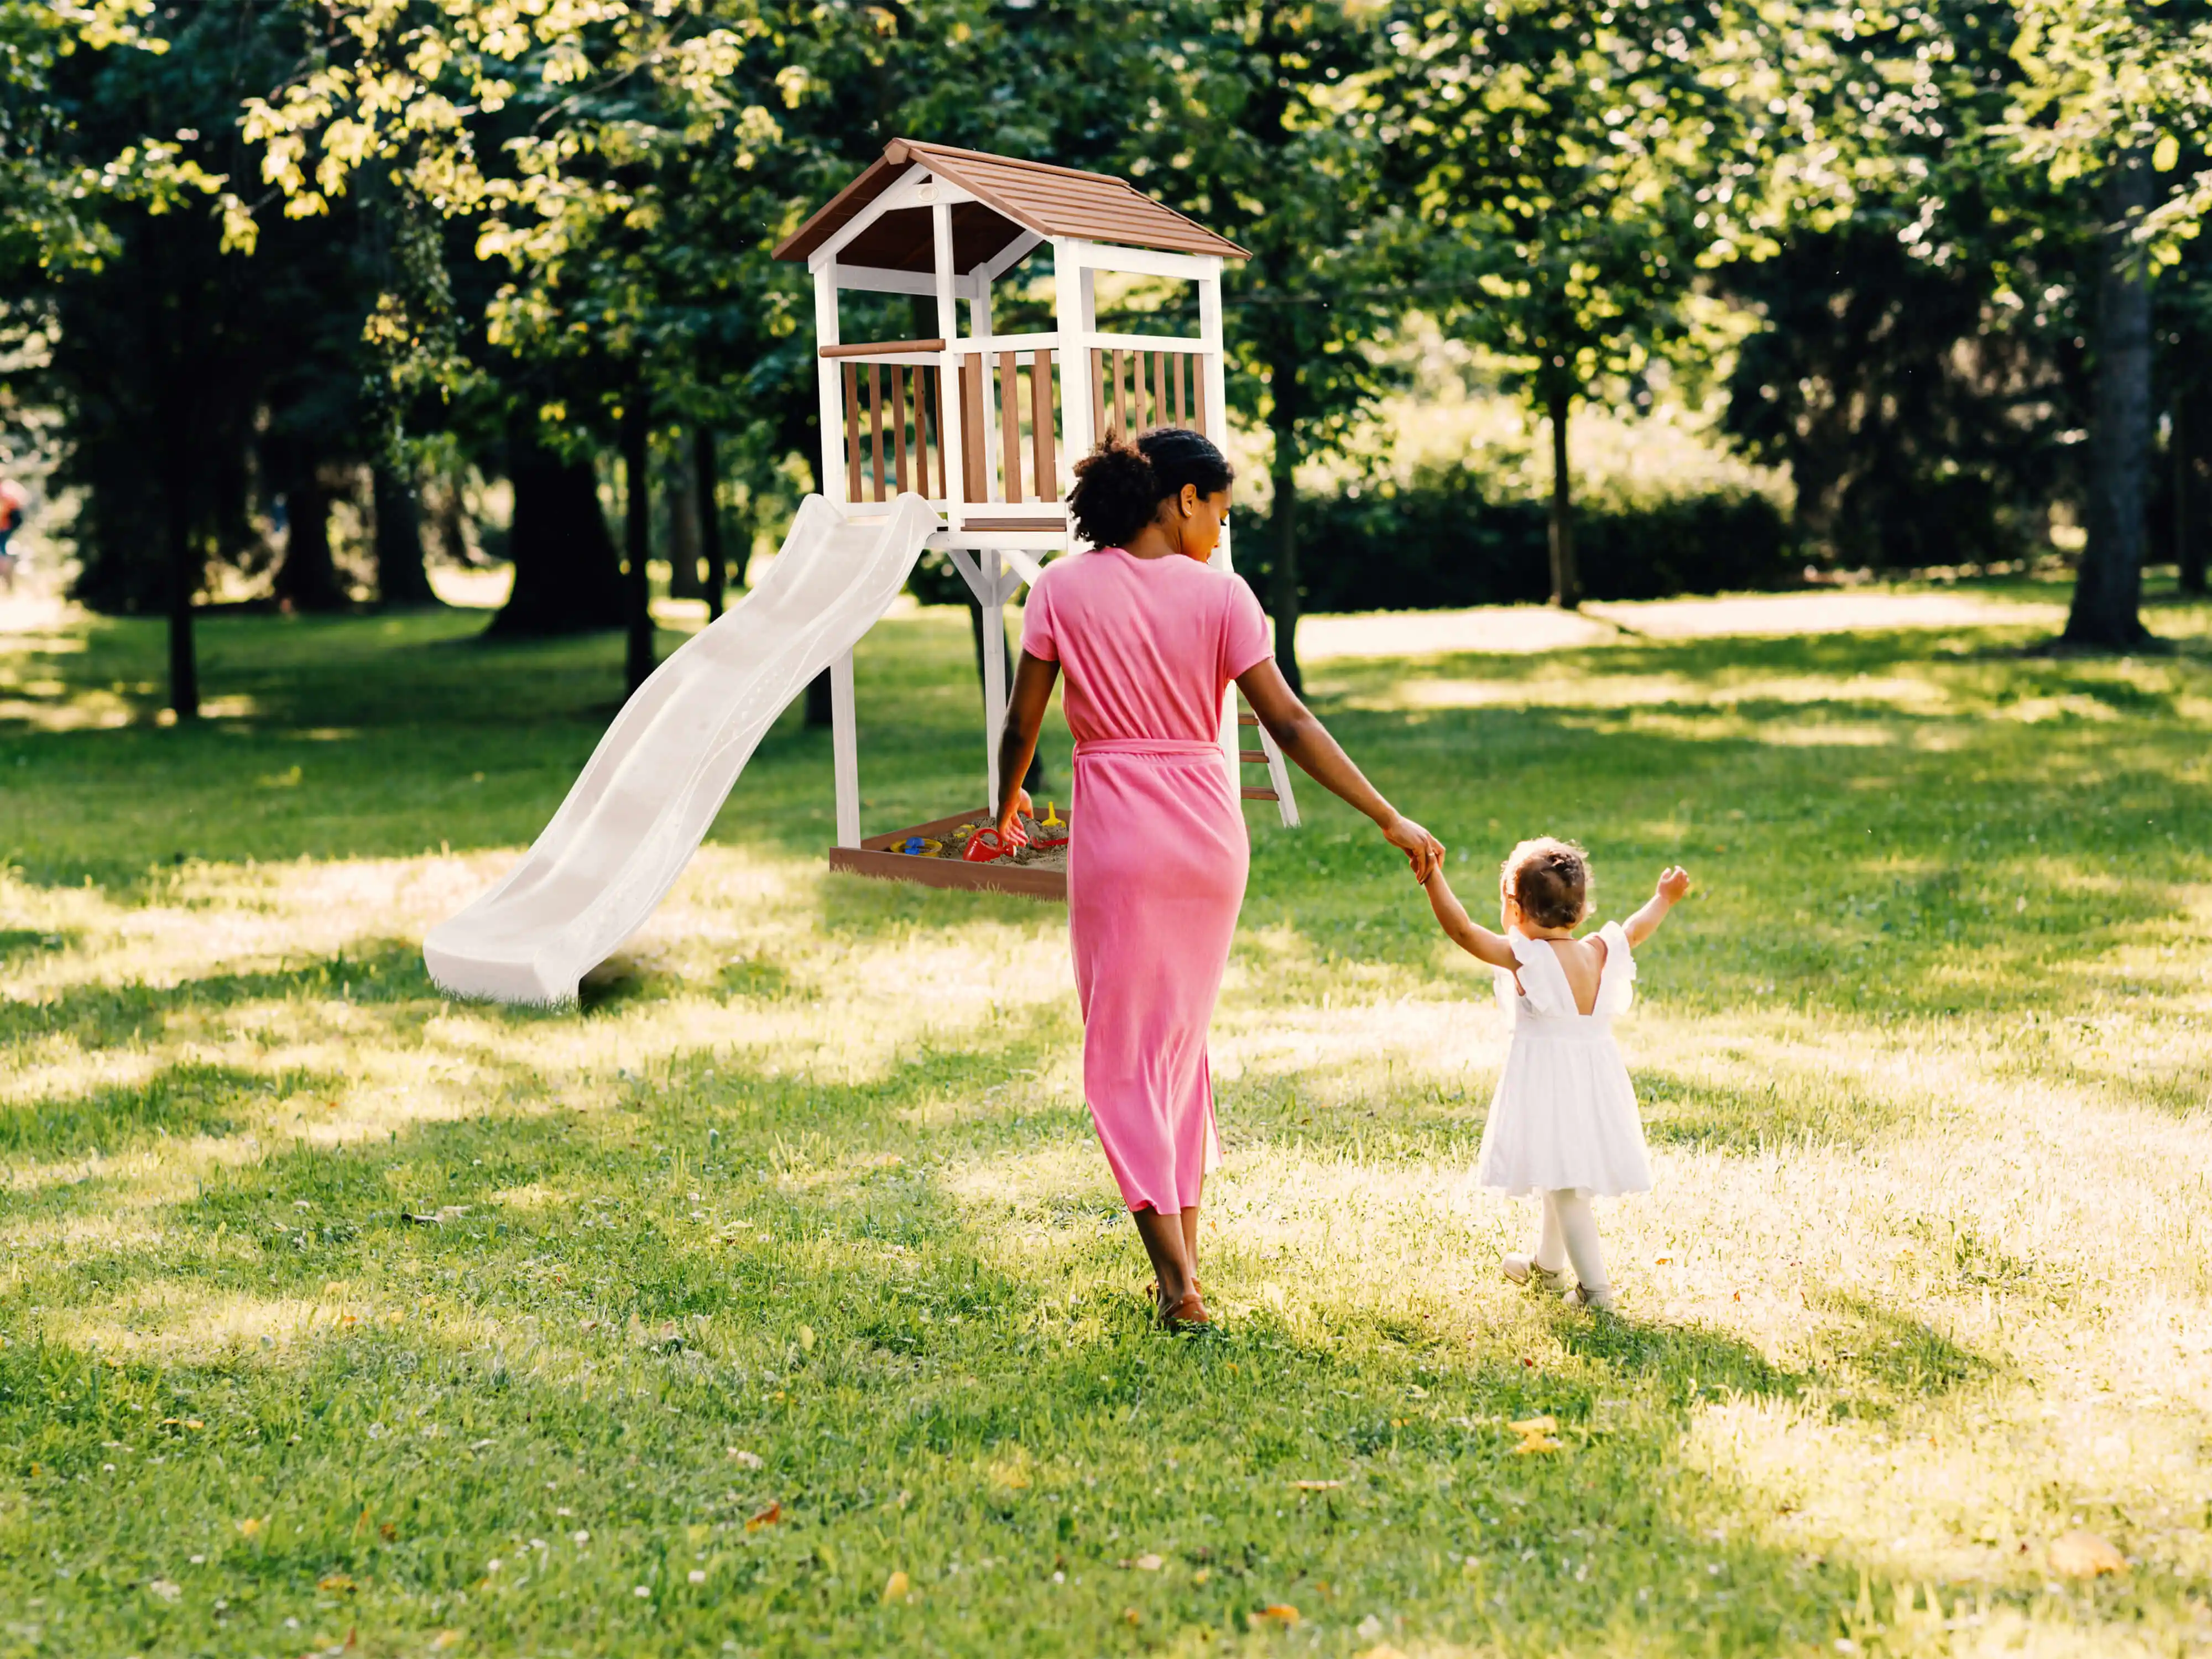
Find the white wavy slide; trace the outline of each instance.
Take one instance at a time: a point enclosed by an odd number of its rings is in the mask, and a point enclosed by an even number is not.
[[[687,864],[766,730],[807,684],[852,647],[894,602],[939,519],[920,495],[900,495],[881,518],[850,522],[819,495],[805,498],[768,574],[738,605],[673,653],[622,708],[560,808],[526,854],[500,882],[427,935],[422,953],[432,980],[449,994],[550,1006],[574,1001],[582,975],[606,957],[645,922]]]

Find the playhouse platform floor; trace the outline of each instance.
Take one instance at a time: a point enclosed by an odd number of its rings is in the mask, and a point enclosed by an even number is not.
[[[1012,856],[981,863],[970,863],[960,857],[968,830],[992,823],[994,816],[987,810],[978,810],[864,839],[860,848],[831,848],[828,857],[830,869],[883,879],[903,880],[940,888],[1006,892],[1064,903],[1066,897],[1066,848],[1018,849]],[[1025,817],[1024,824],[1036,839],[1064,836],[1070,832],[1066,825],[1044,830]],[[940,843],[937,852],[897,850],[917,840]]]

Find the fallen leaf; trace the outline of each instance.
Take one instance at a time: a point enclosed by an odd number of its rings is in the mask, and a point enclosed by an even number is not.
[[[1200,1568],[1192,1576],[1192,1583],[1195,1585],[1202,1586],[1210,1581],[1212,1575],[1210,1568]]]
[[[1248,1626],[1255,1630],[1269,1624],[1287,1627],[1298,1625],[1301,1617],[1297,1607],[1288,1604],[1271,1604],[1248,1616]]]
[[[264,1518],[249,1516],[241,1519],[236,1522],[236,1528],[242,1536],[249,1540],[255,1538],[264,1530],[266,1523]]]
[[[745,1523],[747,1531],[755,1531],[780,1522],[783,1517],[780,1501],[774,1501],[749,1518]]]
[[[758,1469],[763,1467],[763,1460],[756,1453],[750,1450],[733,1447],[726,1449],[727,1456],[736,1461],[740,1466],[748,1469]]]
[[[430,1645],[434,1650],[446,1650],[458,1645],[463,1638],[461,1633],[457,1630],[448,1628],[440,1631],[432,1639]]]
[[[1138,1609],[1133,1607],[1124,1608],[1121,1617],[1123,1620],[1133,1626],[1139,1623],[1140,1616]]]
[[[380,1537],[386,1542],[395,1542],[398,1537],[398,1529],[394,1523],[387,1522],[380,1524],[378,1528]]]
[[[1513,1432],[1526,1437],[1553,1435],[1559,1431],[1555,1417],[1547,1414],[1510,1423],[1508,1426]]]
[[[319,1579],[318,1587],[322,1590],[336,1593],[350,1592],[357,1588],[355,1581],[348,1575],[342,1573],[333,1573]]]
[[[2118,1550],[2102,1536],[2087,1530],[2072,1530],[2053,1540],[2048,1551],[2051,1571],[2068,1577],[2090,1577],[2125,1572],[2126,1561]]]
[[[1164,1565],[1163,1559],[1157,1554],[1147,1553],[1138,1557],[1127,1564],[1137,1570],[1149,1572],[1158,1571]]]
[[[1553,1452],[1562,1449],[1562,1443],[1556,1438],[1542,1436],[1528,1436],[1521,1440],[1513,1451],[1515,1455],[1521,1455]]]
[[[1322,1491],[1340,1489],[1345,1483],[1340,1480],[1301,1480],[1290,1482],[1291,1489],[1304,1491]]]
[[[910,1580],[907,1572],[899,1569],[890,1575],[884,1587],[881,1599],[886,1604],[905,1601],[910,1591]]]

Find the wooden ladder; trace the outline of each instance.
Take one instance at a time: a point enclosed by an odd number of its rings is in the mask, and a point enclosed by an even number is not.
[[[1243,787],[1240,793],[1244,799],[1277,802],[1283,826],[1296,829],[1300,822],[1286,764],[1279,748],[1255,716],[1243,708],[1240,698],[1237,716],[1240,742],[1238,759],[1245,766],[1265,765],[1270,782],[1265,787]],[[1261,747],[1255,749],[1240,746],[1247,730],[1256,733]]]

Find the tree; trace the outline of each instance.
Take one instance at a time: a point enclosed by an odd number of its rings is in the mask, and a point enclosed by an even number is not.
[[[1396,377],[1372,347],[1403,318],[1396,283],[1406,267],[1405,225],[1384,185],[1381,160],[1386,136],[1373,97],[1377,37],[1370,18],[1349,3],[1257,0],[1257,3],[1162,5],[1127,20],[1146,55],[1129,72],[1158,111],[1153,124],[1128,136],[1121,155],[1139,184],[1253,252],[1224,272],[1224,306],[1236,319],[1228,342],[1231,407],[1265,423],[1270,436],[1271,536],[1246,567],[1264,581],[1279,664],[1293,688],[1303,685],[1295,642],[1302,602],[1298,467],[1341,449]]]
[[[2091,649],[2133,649],[2150,638],[2139,616],[2152,428],[2151,282],[2158,269],[2176,262],[2180,238],[2193,234],[2212,204],[2212,167],[2204,164],[2206,136],[2212,128],[2212,14],[2197,3],[2112,6],[2093,0],[2020,0],[2014,53],[2023,79],[2007,137],[2016,157],[2046,169],[2052,182],[2097,202],[2100,243],[2093,351],[2096,380],[2091,431],[2086,544],[2063,641]],[[2178,172],[2185,145],[2197,161],[2192,172]]]
[[[1509,359],[1530,405],[1549,422],[1553,465],[1550,543],[1553,603],[1570,609],[1579,602],[1568,451],[1571,412],[1603,380],[1624,384],[1646,404],[1640,383],[1655,356],[1688,336],[1685,305],[1698,269],[1736,258],[1748,237],[1740,202],[1768,131],[1739,131],[1739,106],[1715,67],[1732,21],[1717,0],[1660,7],[1565,4],[1559,0],[1465,0],[1398,16],[1391,24],[1393,159],[1435,237],[1439,277],[1462,294],[1443,313],[1455,332]]]

